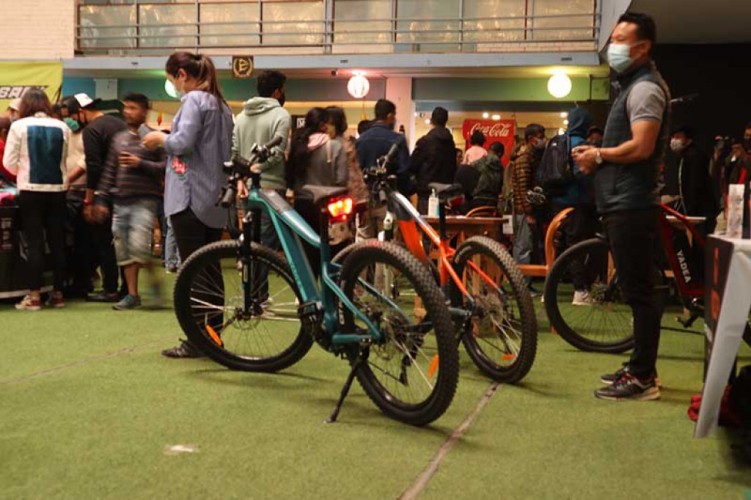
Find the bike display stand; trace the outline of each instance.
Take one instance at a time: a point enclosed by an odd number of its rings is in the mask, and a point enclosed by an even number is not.
[[[705,307],[705,331],[710,349],[700,410],[695,431],[695,438],[705,438],[717,427],[720,405],[724,392],[738,353],[751,308],[751,240],[711,236],[707,239],[705,284],[706,288]]]

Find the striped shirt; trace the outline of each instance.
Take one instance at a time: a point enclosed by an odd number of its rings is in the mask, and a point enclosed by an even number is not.
[[[146,150],[142,144],[140,134],[128,130],[119,133],[114,136],[99,184],[98,190],[107,196],[113,197],[116,203],[121,203],[131,200],[138,200],[146,198],[161,199],[162,195],[162,183],[164,176],[165,166],[164,151],[160,149],[153,151]],[[120,166],[119,161],[119,155],[123,152],[132,154],[140,158],[140,163],[133,167]]]
[[[70,130],[66,124],[61,121],[48,117],[45,113],[39,112],[33,116],[17,120],[12,124],[7,138],[3,161],[5,168],[11,173],[17,175],[17,184],[19,191],[60,192],[67,190],[66,166],[67,152]]]
[[[171,134],[165,140],[164,148],[168,155],[165,179],[165,215],[171,216],[190,208],[200,221],[210,228],[220,228],[225,225],[227,218],[227,210],[216,206],[226,179],[222,169],[225,162],[230,160],[233,128],[233,118],[229,107],[207,92],[194,90],[182,97],[181,106],[173,121]]]

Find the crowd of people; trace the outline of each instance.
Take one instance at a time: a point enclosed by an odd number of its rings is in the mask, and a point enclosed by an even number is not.
[[[461,184],[465,193],[462,214],[483,206],[513,216],[513,258],[522,265],[542,258],[543,228],[553,215],[566,207],[575,209],[562,226],[561,245],[570,246],[603,230],[610,240],[618,267],[634,271],[622,273],[624,290],[634,307],[635,327],[643,338],[660,338],[654,331],[658,311],[647,282],[638,274],[654,235],[652,164],[661,162],[663,135],[671,150],[662,166],[662,199],[687,214],[707,217],[706,230],[712,232],[729,184],[749,181],[751,125],[740,140],[719,138],[710,158],[696,146],[693,128],[685,125],[668,132],[667,112],[670,95],[650,59],[655,27],[649,19],[628,14],[614,30],[609,57],[623,89],[603,131],[582,106],[568,110],[568,131],[553,139],[541,124],[526,124],[504,166],[505,146],[499,142],[489,144],[481,131],[472,133],[466,152],[458,148],[448,127],[449,112],[440,106],[431,111],[431,129],[410,152],[403,130],[395,130],[397,106],[384,98],[376,102],[373,121],[360,122],[356,139],[349,134],[345,111],[337,107],[310,109],[301,127],[293,130],[290,114],[284,107],[286,76],[278,71],[264,71],[257,79],[256,96],[250,98],[235,117],[222,94],[215,67],[208,56],[177,51],[166,60],[165,74],[182,98],[169,131],[153,130],[146,125],[150,102],[143,94],[126,94],[121,118],[97,110],[98,101],[80,93],[52,104],[43,91],[30,90],[12,104],[0,122],[1,173],[17,185],[21,226],[28,248],[31,292],[15,306],[21,310],[42,309],[42,274],[45,263],[45,233],[53,263],[54,283],[46,304],[63,308],[66,296],[86,296],[90,301],[111,302],[117,311],[138,308],[142,302],[138,282],[140,268],[148,271],[152,298],[161,297],[159,269],[154,259],[154,247],[162,247],[163,265],[170,273],[201,246],[219,240],[231,217],[216,203],[226,179],[221,167],[233,153],[248,157],[253,146],[282,138],[273,155],[261,165],[261,187],[289,198],[298,212],[315,227],[319,218],[302,185],[344,186],[369,209],[359,216],[356,234],[333,230],[334,245],[344,246],[355,238],[373,238],[382,227],[385,208],[371,200],[362,175],[396,144],[398,152],[391,168],[401,192],[415,197],[419,213],[427,213],[432,183]],[[564,140],[572,176],[554,192],[543,192],[543,202],[534,196],[547,149]],[[654,369],[653,340],[648,341],[648,358],[630,361],[629,373],[648,378]],[[280,243],[269,218],[261,219],[261,243],[278,251]],[[202,353],[185,341],[162,353],[170,357],[197,357]],[[589,305],[588,291],[583,286],[576,289],[573,305]],[[634,261],[636,242],[642,242],[644,254]],[[94,276],[101,276],[101,291],[93,293]],[[308,248],[311,263],[317,267],[316,249]],[[247,196],[246,185],[237,186],[240,198]],[[165,240],[154,244],[155,227]],[[642,241],[635,236],[646,230],[650,233]],[[645,168],[620,168],[635,163]]]

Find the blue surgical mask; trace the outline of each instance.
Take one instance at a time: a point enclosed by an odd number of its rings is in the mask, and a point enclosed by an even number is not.
[[[608,48],[607,55],[609,66],[618,73],[622,73],[632,65],[634,61],[630,56],[630,49],[637,44],[633,45],[617,43],[611,43]]]

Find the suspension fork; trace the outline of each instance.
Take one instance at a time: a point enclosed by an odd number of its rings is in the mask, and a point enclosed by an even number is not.
[[[260,272],[259,266],[261,265],[258,261],[251,262],[251,247],[252,243],[261,244],[261,209],[254,208],[249,211],[250,219],[246,217],[246,221],[243,225],[243,233],[240,246],[239,258],[242,270],[243,298],[243,312],[247,314],[256,312],[257,306],[256,302],[260,302],[260,297],[253,297],[254,285]]]

